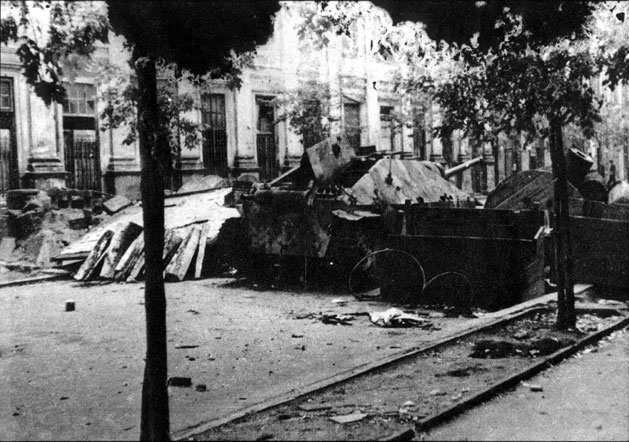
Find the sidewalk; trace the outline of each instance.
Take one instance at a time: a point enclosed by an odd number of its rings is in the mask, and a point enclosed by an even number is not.
[[[522,385],[490,402],[475,408],[426,434],[424,440],[629,440],[629,331],[623,330],[610,341],[603,341],[597,351],[575,356],[529,380],[528,383],[543,386],[543,392],[531,392],[529,388]]]

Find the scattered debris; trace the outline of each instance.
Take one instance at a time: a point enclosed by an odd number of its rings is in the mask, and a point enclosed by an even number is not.
[[[179,188],[176,193],[178,194],[182,194],[194,192],[200,192],[229,187],[230,183],[224,178],[214,175],[209,175],[201,177],[194,176]]]
[[[65,311],[68,312],[75,311],[75,303],[73,300],[69,300],[65,302]]]
[[[576,341],[568,338],[542,337],[544,338],[535,339],[528,342],[515,342],[491,339],[487,340],[480,340],[474,343],[473,350],[469,357],[478,358],[503,358],[513,356],[528,356],[549,355],[567,346],[571,345]]]
[[[103,207],[105,211],[110,215],[112,215],[124,209],[132,204],[127,198],[121,195],[116,195],[103,203]]]
[[[470,357],[477,358],[502,358],[514,355],[517,347],[514,343],[502,340],[493,340],[481,340],[474,343],[473,351],[470,355]]]
[[[191,378],[189,377],[170,377],[168,380],[167,384],[170,386],[177,387],[189,387],[192,385]]]
[[[520,383],[524,386],[524,387],[529,388],[530,391],[535,392],[541,392],[543,391],[543,387],[537,384],[532,384],[525,382]]]
[[[514,339],[520,340],[524,340],[525,339],[530,338],[530,334],[528,331],[524,330],[520,330],[512,335]]]
[[[367,417],[367,414],[366,414],[359,412],[353,412],[353,413],[345,415],[331,416],[330,419],[335,422],[341,424],[343,424],[350,423],[359,421]]]
[[[298,404],[298,408],[303,411],[310,412],[315,411],[319,411],[328,410],[332,408],[331,405],[323,404],[317,404],[303,403],[299,405]]]
[[[439,389],[435,389],[429,392],[431,393],[428,393],[432,396],[443,396],[447,394],[446,392]]]
[[[349,322],[354,320],[355,316],[362,315],[358,313],[350,314],[334,314],[324,313],[318,312],[320,313],[309,313],[295,316],[295,319],[313,319],[317,321],[321,322],[325,324],[338,325],[353,325]]]
[[[374,324],[381,327],[414,327],[427,328],[432,327],[432,323],[426,319],[414,314],[408,314],[397,308],[391,308],[382,312],[373,312],[369,313],[370,321]]]
[[[333,299],[331,302],[339,306],[345,306],[348,302],[348,301],[343,299],[337,298],[338,299]]]
[[[466,365],[450,369],[444,373],[439,373],[435,374],[435,377],[447,376],[458,377],[465,377],[469,376],[474,373],[488,371],[487,367],[480,364],[473,364],[471,365]]]
[[[302,338],[305,336],[302,334],[292,334],[291,337],[294,338]]]
[[[413,411],[417,408],[417,404],[415,402],[411,401],[407,401],[399,408],[398,413],[401,417],[406,417],[412,414]]]

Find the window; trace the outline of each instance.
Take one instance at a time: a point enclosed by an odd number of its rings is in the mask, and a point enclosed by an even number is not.
[[[94,117],[95,112],[95,86],[88,84],[75,84],[66,84],[67,99],[63,107],[65,115],[81,115]]]
[[[210,173],[222,176],[226,176],[228,168],[227,155],[227,141],[225,107],[225,96],[222,94],[203,94],[201,98],[201,113],[202,123],[204,127],[203,134],[203,158],[204,166]]]
[[[274,132],[274,108],[271,99],[257,97],[258,113],[257,127],[258,133],[265,134],[269,134]]]
[[[13,112],[13,88],[12,79],[8,78],[2,78],[0,81],[0,110],[2,111]]]
[[[345,103],[343,107],[344,111],[344,129],[349,143],[353,148],[358,149],[360,146],[361,129],[360,124],[360,103]]]
[[[202,96],[201,107],[202,123],[210,129],[219,130],[225,129],[225,98],[223,94],[205,94]]]

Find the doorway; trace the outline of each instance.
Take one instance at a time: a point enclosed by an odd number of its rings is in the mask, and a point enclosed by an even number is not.
[[[259,175],[262,181],[267,181],[278,176],[280,171],[277,146],[275,140],[275,110],[272,101],[273,97],[256,96],[257,125],[256,142],[258,165],[260,169]]]
[[[96,93],[94,85],[77,83],[66,85],[67,99],[63,106],[63,116],[64,152],[65,166],[68,173],[66,180],[67,187],[72,189],[89,190],[101,190],[100,163],[100,151],[98,145],[98,138],[96,122]]]
[[[15,123],[14,92],[13,83],[13,79],[8,77],[2,77],[0,80],[0,194],[4,194],[7,190],[19,187],[19,181],[17,159],[17,153]]]

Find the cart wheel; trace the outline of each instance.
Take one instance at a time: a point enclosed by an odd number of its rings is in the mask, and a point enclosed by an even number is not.
[[[421,304],[434,305],[446,305],[466,309],[471,307],[473,303],[473,293],[471,284],[469,280],[464,274],[457,272],[444,272],[433,277],[425,284],[421,300]]]
[[[401,303],[418,303],[425,279],[424,271],[420,263],[410,254],[402,250],[390,249],[382,249],[370,253],[357,262],[349,274],[348,283],[350,292],[362,291],[379,286],[382,298]]]

